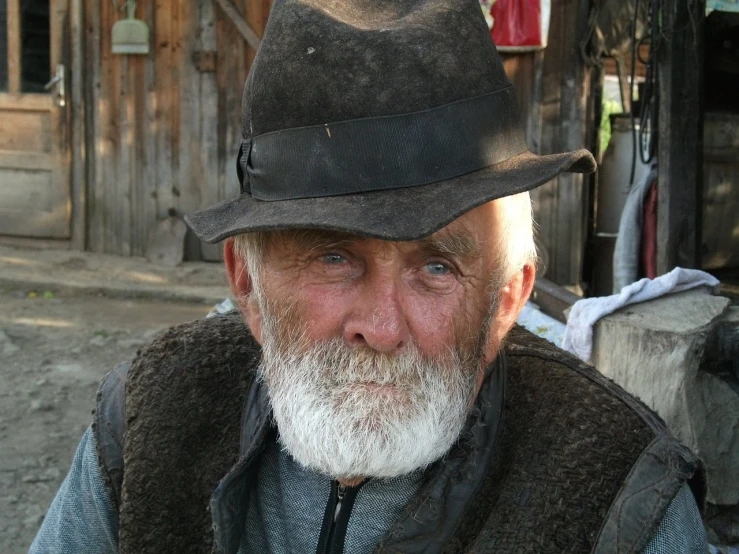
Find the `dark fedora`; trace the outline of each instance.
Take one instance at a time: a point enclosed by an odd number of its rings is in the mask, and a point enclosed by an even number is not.
[[[246,81],[243,100],[243,139],[237,162],[242,195],[186,217],[186,221],[202,240],[213,243],[243,232],[295,228],[318,228],[392,240],[411,240],[431,234],[473,208],[491,200],[535,188],[564,171],[593,172],[597,164],[587,150],[542,156],[528,152],[520,124],[514,91],[505,74],[477,0],[275,0],[257,57]]]

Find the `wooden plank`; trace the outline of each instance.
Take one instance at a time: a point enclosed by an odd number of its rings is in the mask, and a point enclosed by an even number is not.
[[[34,213],[7,211],[0,210],[0,221],[3,228],[12,229],[12,233],[14,237],[31,237],[48,238],[46,231],[49,227],[53,227],[57,222],[65,217],[67,207],[58,205],[49,211],[38,211]]]
[[[175,55],[177,38],[175,32],[177,25],[176,18],[172,11],[177,3],[168,2],[164,0],[156,0],[154,14],[156,42],[154,83],[155,87],[152,99],[154,103],[153,118],[155,141],[155,174],[157,202],[157,219],[167,218],[170,212],[175,210],[175,198],[173,194],[174,182],[175,152],[174,152],[178,130],[174,122],[176,117],[175,111],[179,109],[179,81],[175,78],[177,61]]]
[[[111,183],[111,199],[115,203],[114,222],[112,232],[116,240],[111,253],[124,256],[131,256],[131,215],[132,189],[138,185],[134,181],[133,165],[134,131],[136,122],[133,113],[134,92],[131,87],[129,68],[133,61],[129,55],[113,56],[115,62],[115,85],[114,94],[117,99],[117,154],[115,169],[116,179]]]
[[[0,110],[27,111],[33,111],[48,112],[52,105],[51,97],[47,94],[39,94],[33,93],[21,94],[17,94],[0,93]]]
[[[203,172],[203,179],[200,185],[199,209],[212,205],[221,199],[219,171],[219,114],[220,103],[212,100],[218,98],[219,93],[217,75],[213,72],[201,73],[200,80],[200,166]],[[199,21],[199,35],[198,48],[200,52],[215,52],[217,48],[217,32],[216,13],[213,3],[207,0],[202,0]],[[200,258],[212,259],[217,257],[221,250],[220,245],[210,245],[200,243]]]
[[[217,169],[218,183],[218,200],[237,197],[240,192],[236,171],[236,157],[241,139],[241,101],[244,81],[248,70],[246,55],[247,45],[240,37],[235,28],[220,10],[216,10],[216,48],[218,55],[216,73],[218,92],[218,165]],[[209,245],[201,244],[201,258],[210,261],[218,261],[222,259],[222,245]],[[247,0],[241,0],[239,7],[241,14],[245,11]]]
[[[598,321],[594,329],[593,365],[604,375],[641,400],[661,417],[678,440],[696,452],[700,452],[707,474],[707,501],[718,505],[735,504],[739,495],[739,482],[735,479],[739,468],[739,384],[735,375],[720,375],[722,364],[712,364],[713,374],[703,369],[706,354],[716,354],[720,352],[714,333],[727,315],[729,299],[713,295],[704,288],[669,295],[630,306]]]
[[[75,250],[85,250],[86,232],[86,184],[85,163],[86,157],[84,92],[85,68],[83,63],[84,51],[83,6],[82,0],[71,0],[69,17],[71,72],[70,95],[70,106],[71,166],[70,177],[72,217],[71,226],[71,244]]]
[[[590,75],[580,52],[578,37],[582,37],[587,27],[591,2],[584,0],[566,3],[563,12],[565,24],[560,34],[564,44],[563,53],[559,124],[561,135],[556,147],[556,151],[571,151],[583,148],[593,149],[588,140],[588,130],[591,124],[588,107]],[[587,177],[576,173],[563,173],[558,176],[557,227],[557,234],[555,240],[555,260],[551,267],[555,281],[563,285],[580,286],[582,279],[582,270],[587,230],[588,200]]]
[[[50,212],[53,207],[51,192],[52,184],[52,175],[51,171],[35,170],[11,169],[0,167],[0,183],[6,183],[0,189],[0,218],[6,218],[10,213],[34,215],[38,212]],[[3,227],[6,227],[6,220],[0,223],[0,232],[9,232]],[[15,234],[14,229],[9,230]]]
[[[702,201],[702,266],[705,270],[739,266],[739,232],[731,232],[739,226],[739,115],[724,113],[706,113],[704,120],[703,196]]]
[[[101,161],[105,153],[105,146],[102,140],[101,123],[101,107],[103,103],[101,96],[101,75],[103,70],[101,56],[101,3],[96,0],[85,0],[85,56],[87,63],[87,70],[85,82],[87,98],[85,124],[86,150],[89,154],[86,161],[88,212],[86,234],[86,248],[95,252],[103,252],[104,220],[104,210],[102,204],[102,194]]]
[[[36,238],[16,237],[0,236],[0,245],[4,246],[8,246],[19,249],[30,250],[44,250],[48,249],[67,250],[72,249],[70,241],[63,239],[44,239]]]
[[[0,168],[17,169],[40,170],[50,171],[54,168],[54,164],[50,155],[46,153],[22,151],[0,150]]]
[[[179,46],[177,53],[178,81],[176,85],[179,91],[179,97],[176,140],[175,145],[177,156],[175,191],[177,215],[181,217],[185,214],[194,211],[199,208],[200,185],[206,178],[200,157],[201,123],[200,112],[202,108],[202,99],[200,95],[200,83],[204,75],[197,71],[192,61],[192,53],[199,50],[200,28],[199,22],[201,6],[204,0],[179,3],[177,11],[179,23],[177,30],[177,42]],[[200,259],[200,242],[191,231],[186,234],[185,259]]]
[[[133,186],[131,190],[133,211],[131,217],[131,254],[138,256],[145,255],[149,234],[157,222],[156,171],[156,126],[154,97],[156,93],[156,55],[132,57],[135,103],[136,107],[135,144],[135,162]],[[138,16],[145,21],[155,30],[155,0],[139,0],[137,4]],[[156,36],[154,32],[152,42],[156,44]]]
[[[116,137],[114,132],[115,124],[116,102],[114,82],[111,38],[109,31],[118,16],[109,2],[99,2],[99,57],[100,75],[98,89],[99,96],[97,106],[99,135],[97,139],[97,154],[95,193],[96,199],[95,206],[98,219],[95,234],[97,240],[95,244],[97,253],[111,253],[111,239],[109,235],[114,232],[112,218],[116,210],[115,199],[110,197],[109,184],[116,178],[113,167],[117,151]]]
[[[103,31],[103,45],[101,51],[104,67],[107,65],[107,111],[103,122],[109,155],[104,159],[106,177],[103,183],[104,187],[103,200],[106,212],[104,235],[105,242],[104,251],[111,254],[122,255],[122,245],[126,239],[124,235],[127,231],[121,216],[126,209],[125,204],[130,201],[128,194],[128,183],[125,166],[121,168],[121,159],[127,150],[125,145],[126,115],[125,111],[126,91],[124,84],[128,56],[112,54],[111,34]],[[108,16],[102,20],[107,22],[102,29],[109,28],[123,14],[110,8],[106,9]],[[103,5],[111,5],[103,1]]]
[[[543,78],[543,69],[544,51],[538,51],[532,54],[533,60],[531,70],[532,74],[531,85],[532,89],[531,100],[531,104],[528,109],[527,116],[525,123],[526,128],[527,144],[531,152],[541,154],[542,128],[543,121],[542,116]]]
[[[51,128],[52,153],[56,169],[52,172],[53,185],[50,191],[51,201],[54,206],[54,213],[59,214],[59,219],[52,224],[50,219],[45,236],[63,238],[70,238],[71,209],[70,172],[70,151],[68,87],[66,84],[62,102],[53,101],[49,112]],[[65,53],[68,18],[67,20],[69,0],[49,0],[50,28],[50,74],[54,74],[58,66],[68,63]],[[55,91],[51,98],[58,97]],[[65,79],[69,76],[67,71]]]
[[[10,150],[52,153],[52,129],[49,111],[44,112],[26,111],[4,111],[0,117],[0,150]]]
[[[541,63],[537,69],[541,72],[541,76],[536,78],[541,82],[541,94],[536,99],[540,107],[541,132],[540,136],[539,153],[544,155],[558,152],[560,113],[562,88],[561,83],[565,53],[565,41],[562,36],[567,25],[562,0],[554,0],[551,9],[549,46],[542,52]],[[538,236],[547,253],[549,264],[546,276],[558,284],[568,284],[555,270],[559,255],[557,236],[558,184],[556,179],[531,191],[531,196],[534,207],[534,217],[538,227]]]
[[[538,305],[543,312],[563,323],[568,322],[565,313],[575,302],[583,298],[545,278],[537,277],[531,297],[532,301]]]
[[[245,20],[237,8],[231,0],[215,0],[243,38],[254,50],[258,50],[261,41],[260,37]]]
[[[577,38],[579,29],[586,25],[589,3],[584,0],[575,1],[555,0],[552,5],[549,46],[540,52],[504,57],[506,70],[516,88],[529,150],[541,154],[550,154],[587,147],[592,142],[588,129],[592,116],[588,108],[590,79],[579,52]],[[560,284],[579,288],[585,248],[588,208],[587,179],[580,175],[562,174],[555,179],[531,192],[540,240],[549,260],[548,277]],[[572,32],[573,21],[576,29]]]
[[[664,4],[662,12],[662,28],[668,30],[661,34],[657,55],[657,67],[659,82],[659,180],[657,239],[657,274],[665,274],[675,267],[695,268],[700,266],[700,206],[702,187],[703,120],[701,111],[702,99],[704,45],[704,2],[674,2]]]
[[[260,36],[263,34],[269,14],[271,3],[269,0],[251,0],[246,2],[245,9],[245,17],[246,21]],[[248,67],[250,68],[258,49],[249,44],[247,51],[247,59]]]
[[[21,91],[21,28],[20,0],[6,0],[7,18],[7,55],[8,85],[8,92],[12,94],[19,94]]]

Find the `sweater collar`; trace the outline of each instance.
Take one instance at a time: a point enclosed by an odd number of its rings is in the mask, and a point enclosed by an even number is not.
[[[502,350],[488,370],[475,405],[455,446],[444,456],[426,470],[423,485],[379,543],[379,551],[404,552],[440,552],[450,538],[475,495],[490,465],[495,450],[503,406],[506,372],[505,354]],[[260,456],[269,440],[275,440],[274,425],[266,387],[258,378],[251,386],[243,412],[240,451],[240,460],[224,478],[213,493],[210,504],[213,521],[215,551],[233,554],[237,553],[245,524],[250,488],[254,483],[248,478],[255,475]]]

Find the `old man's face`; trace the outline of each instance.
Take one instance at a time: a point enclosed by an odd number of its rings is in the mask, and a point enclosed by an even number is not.
[[[456,440],[484,376],[485,367],[494,359],[500,340],[515,319],[525,284],[523,272],[510,283],[501,283],[499,226],[492,202],[468,213],[427,239],[405,242],[392,242],[325,232],[286,232],[266,235],[257,276],[250,278],[232,244],[226,248],[226,259],[234,291],[241,296],[244,316],[264,350],[261,373],[268,389],[282,444],[304,465],[338,478],[399,475],[429,464],[444,454]]]

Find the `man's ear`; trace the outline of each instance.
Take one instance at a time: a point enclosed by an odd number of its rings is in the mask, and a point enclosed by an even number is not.
[[[484,354],[486,363],[490,363],[496,356],[504,338],[514,325],[520,313],[531,294],[535,279],[535,266],[527,264],[517,273],[508,282],[500,291],[499,298],[498,310],[491,325],[489,335]]]
[[[496,331],[498,342],[499,344],[514,325],[521,311],[528,300],[531,294],[535,280],[535,266],[527,264],[517,273],[513,277],[501,291],[499,299],[499,310],[497,320],[498,323]]]
[[[262,320],[257,301],[253,294],[253,283],[244,259],[241,254],[236,248],[234,238],[228,238],[224,244],[224,259],[227,276],[232,294],[241,311],[245,322],[249,327],[257,343],[262,344]]]

